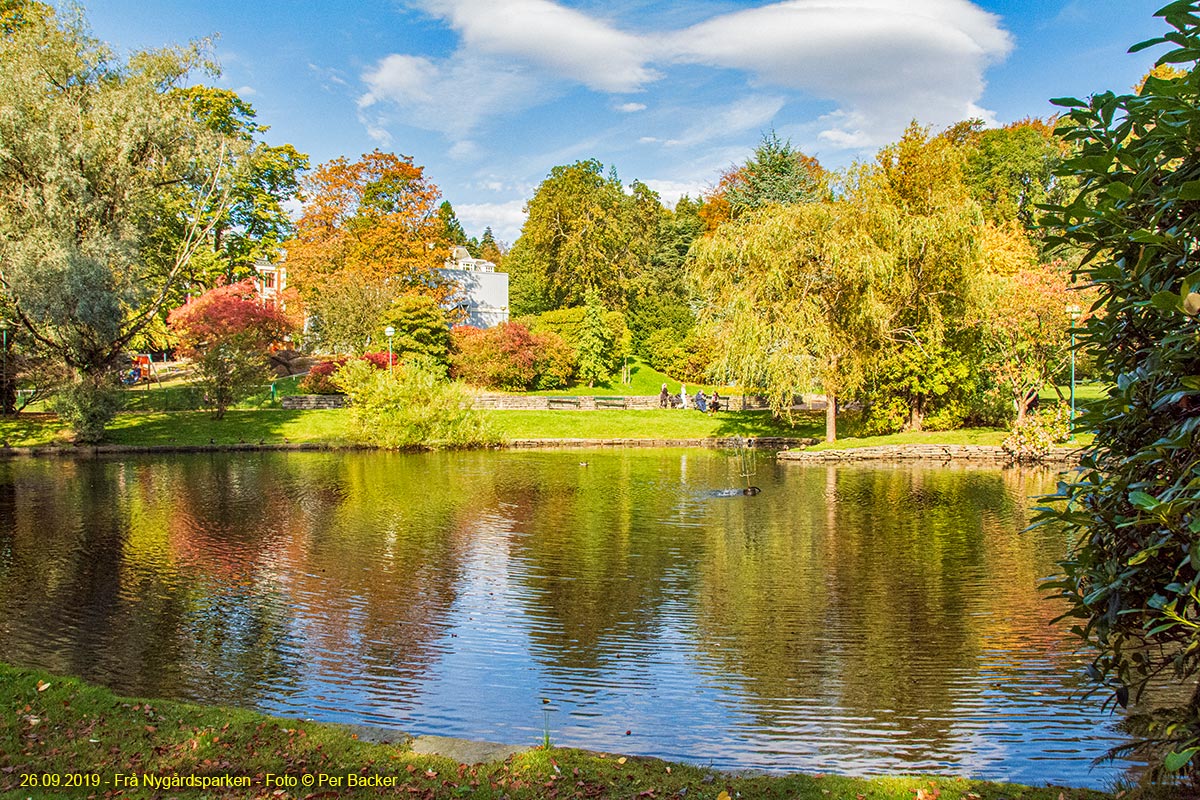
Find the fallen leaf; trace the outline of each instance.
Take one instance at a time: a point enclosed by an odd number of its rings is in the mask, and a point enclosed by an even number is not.
[[[717,796],[717,800],[733,800],[729,794],[726,790],[722,790]]]
[[[620,764],[625,764],[627,760],[627,758],[625,757],[621,757],[617,759],[617,763]]]
[[[43,681],[39,680],[37,684],[37,690],[39,693],[45,691],[51,687],[51,684]]]

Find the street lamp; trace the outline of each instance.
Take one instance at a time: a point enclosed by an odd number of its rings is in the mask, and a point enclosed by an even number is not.
[[[395,331],[394,327],[390,326],[386,326],[384,333],[388,341],[389,369],[389,374],[394,374],[393,367],[393,359],[392,342]]]
[[[0,336],[2,336],[2,340],[3,362],[2,367],[3,373],[3,380],[2,389],[0,389],[0,414],[6,414],[10,411],[9,402],[9,388],[10,384],[7,363],[7,354],[8,350],[7,337],[9,326],[7,319],[0,319]]]
[[[1075,420],[1076,412],[1075,389],[1076,377],[1075,373],[1076,361],[1076,323],[1082,312],[1078,305],[1070,304],[1065,310],[1070,320],[1071,350],[1070,385],[1070,424],[1071,438],[1074,439]]]

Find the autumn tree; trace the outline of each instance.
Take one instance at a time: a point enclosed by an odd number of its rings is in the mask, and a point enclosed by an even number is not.
[[[410,157],[375,151],[352,163],[343,156],[321,165],[300,182],[305,196],[304,212],[296,224],[296,236],[287,245],[290,278],[306,298],[319,293],[325,280],[340,274],[356,274],[376,284],[386,281],[398,291],[423,284],[445,257],[445,221],[437,214],[438,189]]]
[[[991,273],[980,281],[980,301],[976,311],[985,368],[1009,394],[1018,423],[1023,421],[1030,405],[1044,386],[1052,384],[1070,355],[1070,331],[1066,308],[1070,305],[1087,307],[1086,296],[1072,290],[1069,271],[1064,263],[1057,262],[1006,274]]]
[[[714,235],[697,240],[688,270],[701,300],[699,328],[717,349],[715,372],[722,378],[765,391],[775,414],[789,415],[794,393],[823,390],[827,397],[826,440],[836,439],[836,406],[839,399],[854,391],[863,381],[865,360],[886,337],[890,312],[885,301],[887,283],[892,273],[895,257],[874,240],[873,233],[888,222],[874,217],[875,207],[845,201],[785,205],[721,227]]]
[[[182,89],[208,64],[203,43],[136,54],[123,61],[88,34],[81,18],[63,18],[41,3],[27,3],[4,10],[0,43],[0,282],[19,325],[38,347],[67,365],[72,378],[58,399],[80,442],[98,440],[116,408],[115,367],[128,344],[150,325],[230,207],[233,168],[246,149],[244,142],[210,128],[197,119]],[[163,227],[174,231],[168,238],[157,234]]]
[[[308,157],[289,144],[274,146],[259,139],[270,129],[256,121],[257,114],[252,105],[228,89],[198,85],[182,90],[195,116],[212,130],[243,142],[246,146],[237,168],[230,176],[228,207],[216,217],[209,239],[214,261],[207,274],[196,274],[202,285],[211,285],[220,279],[230,282],[251,276],[254,262],[275,257],[284,241],[292,235],[294,225],[285,205],[298,197],[300,176],[308,167]]]
[[[171,312],[167,321],[178,340],[177,352],[192,362],[207,402],[214,410],[214,417],[220,420],[230,405],[248,394],[253,387],[268,378],[267,348],[293,329],[293,322],[276,305],[263,303],[258,296],[253,280],[248,280],[215,288]]]
[[[305,307],[309,317],[306,341],[323,351],[359,355],[378,343],[383,327],[381,320],[393,301],[392,289],[384,282],[376,280],[367,275],[347,270],[332,274],[323,281],[319,289],[309,293]]]
[[[1054,121],[1029,118],[1002,127],[977,131],[963,143],[966,157],[963,169],[963,180],[988,221],[1000,226],[1015,222],[1027,230],[1036,225],[1037,206],[1063,199],[1065,188],[1054,172],[1067,152],[1065,144],[1053,134]]]
[[[902,428],[921,430],[930,414],[939,414],[939,427],[953,427],[965,416],[970,396],[973,359],[965,321],[974,296],[973,285],[982,269],[979,233],[983,217],[977,204],[973,202],[962,178],[963,154],[952,143],[913,123],[897,143],[883,148],[852,190],[857,204],[870,208],[880,226],[871,233],[876,244],[891,255],[892,271],[887,287],[890,316],[887,339],[876,354],[871,383],[863,395],[868,430],[891,432]]]

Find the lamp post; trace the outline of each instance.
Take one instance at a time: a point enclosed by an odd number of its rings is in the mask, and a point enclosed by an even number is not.
[[[1081,315],[1081,310],[1078,305],[1070,304],[1065,309],[1070,321],[1071,351],[1070,382],[1070,424],[1071,438],[1074,438],[1075,419],[1076,415],[1075,386],[1076,378],[1075,374],[1076,360],[1076,323]]]
[[[395,331],[394,327],[390,326],[386,326],[384,333],[388,341],[389,369],[389,375],[394,374],[393,367],[393,359],[392,342]]]
[[[0,413],[7,414],[9,410],[9,377],[7,367],[7,344],[8,322],[6,319],[0,319],[0,336],[2,336],[3,366],[3,383],[0,389]]]

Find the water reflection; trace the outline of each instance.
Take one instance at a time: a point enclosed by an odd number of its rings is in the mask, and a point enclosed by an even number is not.
[[[929,468],[758,466],[758,497],[722,496],[743,483],[737,460],[719,452],[666,450],[596,453],[536,452],[445,454],[244,454],[100,461],[0,462],[0,645],[8,660],[83,676],[133,693],[248,705],[287,714],[401,726],[408,730],[533,743],[542,737],[542,699],[551,700],[553,741],[727,765],[865,773],[896,769],[960,773],[1022,781],[1102,785],[1120,769],[1089,771],[1088,762],[1115,741],[1104,716],[1071,700],[1077,667],[1052,604],[1039,598],[1035,585],[1065,549],[1052,530],[1018,534],[1027,522],[1026,497],[1050,489],[1052,476],[1026,472]]]

